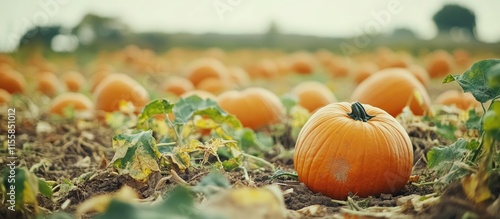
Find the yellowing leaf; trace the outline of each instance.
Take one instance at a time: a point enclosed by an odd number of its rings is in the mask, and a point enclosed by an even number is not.
[[[144,182],[151,172],[159,171],[159,166],[156,159],[159,158],[160,154],[156,146],[156,141],[152,135],[152,131],[144,131],[136,134],[122,134],[118,135],[113,138],[113,147],[116,151],[114,156],[111,162],[120,174],[128,174],[133,178],[138,181]]]

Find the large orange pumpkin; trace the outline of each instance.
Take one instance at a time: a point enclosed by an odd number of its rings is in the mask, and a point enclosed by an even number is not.
[[[414,115],[424,115],[429,109],[431,103],[430,98],[425,88],[408,70],[401,68],[391,68],[379,71],[365,80],[356,87],[351,96],[351,101],[359,101],[382,109],[386,111],[391,115],[395,117],[400,114],[405,106],[408,104]]]
[[[299,84],[292,89],[291,93],[295,95],[298,99],[298,104],[303,107],[307,109],[311,112],[313,112],[319,108],[324,106],[330,103],[336,102],[337,100],[335,96],[330,89],[323,84],[319,82],[315,81],[306,81]]]
[[[479,107],[481,103],[477,101],[471,93],[466,93],[456,90],[449,90],[442,93],[436,97],[435,102],[436,104],[443,105],[454,105],[458,108],[461,109],[466,110],[472,107]]]
[[[312,192],[318,192],[335,199],[345,199],[351,193],[363,197],[380,195],[382,193],[396,193],[404,187],[408,180],[412,170],[413,160],[412,144],[408,135],[404,129],[391,115],[379,108],[365,104],[341,102],[330,104],[320,109],[313,114],[302,128],[298,136],[295,148],[294,165],[300,179]]]
[[[95,107],[99,112],[97,113],[105,112],[109,112],[118,111],[120,107],[120,102],[123,101],[131,102],[136,108],[136,114],[140,111],[143,106],[145,106],[150,99],[148,93],[145,88],[132,78],[125,74],[119,73],[115,73],[106,77],[96,88],[94,93],[95,101]]]
[[[266,89],[258,87],[253,87],[240,91],[233,90],[225,92],[219,95],[217,101],[220,107],[229,113],[233,114],[241,121],[242,125],[253,129],[257,129],[280,122],[285,116],[285,108],[277,96],[273,93]]]

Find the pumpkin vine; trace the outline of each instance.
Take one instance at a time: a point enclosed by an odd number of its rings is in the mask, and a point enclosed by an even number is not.
[[[360,102],[356,102],[351,105],[352,112],[347,114],[352,118],[352,119],[361,121],[366,122],[375,116],[368,115],[365,109]]]

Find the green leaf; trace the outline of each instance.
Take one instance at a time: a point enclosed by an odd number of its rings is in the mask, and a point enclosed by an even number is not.
[[[500,86],[494,86],[498,74],[498,66],[500,63],[500,59],[490,59],[488,60],[482,60],[475,63],[466,71],[461,75],[454,75],[452,76],[459,84],[465,92],[471,92],[477,101],[484,103],[500,96]],[[451,82],[450,76],[447,76],[443,82],[446,83]]]
[[[500,87],[500,64],[496,64],[495,66],[491,67],[490,71],[488,73],[488,85],[492,87]]]
[[[472,151],[477,149],[480,143],[479,142],[477,139],[471,139],[470,142],[467,143],[466,148],[467,150]]]
[[[9,203],[8,200],[10,200],[10,194],[14,193],[15,203],[15,209],[19,210],[23,209],[24,205],[27,204],[37,205],[36,195],[37,196],[39,192],[38,178],[35,175],[24,168],[17,168],[12,169],[9,168],[4,170],[3,177],[3,185],[7,193],[4,197],[4,203]]]
[[[427,154],[428,166],[429,170],[434,170],[441,174],[449,171],[455,161],[460,161],[463,157],[466,151],[466,147],[469,142],[463,139],[459,139],[454,143],[449,146],[443,147],[445,146],[440,146],[432,148]]]
[[[239,145],[242,150],[247,152],[248,153],[262,152],[262,151],[266,150],[267,147],[259,140],[256,134],[252,129],[248,128],[244,128],[240,130],[237,130],[234,134],[235,138],[237,141]]]
[[[143,131],[136,134],[119,134],[113,138],[113,147],[116,151],[112,160],[113,166],[117,169],[120,174],[128,174],[133,178],[138,181],[144,182],[151,173],[154,172],[159,171],[159,166],[157,160],[159,158],[160,154],[156,146],[156,141],[152,135],[152,131]]]
[[[39,179],[38,180],[38,185],[40,193],[46,197],[50,199],[52,198],[53,193],[52,189],[45,180]]]
[[[190,191],[186,187],[177,186],[165,196],[167,198],[157,205],[152,206],[136,205],[117,200],[112,200],[107,210],[102,214],[96,217],[96,219],[135,219],[139,218],[156,219],[172,218],[175,219],[187,218],[194,219],[210,219],[221,218],[205,213],[207,212],[202,212],[195,207],[194,198]]]
[[[49,217],[48,215],[48,219],[73,219],[75,218],[68,213],[64,212],[58,212],[53,214],[52,213]],[[43,218],[45,217],[41,217],[39,218]]]
[[[437,134],[438,134],[450,140],[456,140],[455,132],[457,129],[458,128],[454,125],[450,124],[443,124],[443,123],[438,121],[437,123],[436,121],[437,132],[436,130]]]
[[[165,99],[158,99],[150,102],[146,105],[140,114],[137,121],[136,128],[141,130],[145,130],[149,129],[149,125],[148,122],[151,117],[155,115],[162,114],[167,114],[172,112],[172,108],[175,106],[167,100]]]
[[[285,107],[287,114],[289,114],[290,110],[295,106],[298,104],[298,99],[295,95],[288,93],[280,97],[281,102],[282,102]]]
[[[467,129],[469,129],[480,130],[481,126],[481,117],[476,113],[475,109],[470,109],[468,113],[468,118],[465,124],[466,124]]]
[[[220,171],[212,170],[208,175],[202,178],[198,184],[194,187],[193,188],[194,191],[203,193],[204,194],[208,196],[210,196],[218,192],[222,189],[229,189],[231,186],[230,182],[227,179]]]
[[[222,166],[225,171],[232,171],[241,166],[243,161],[243,156],[239,156],[237,157],[233,157],[227,160],[222,161]]]
[[[179,125],[183,125],[194,119],[194,116],[198,115],[204,118],[208,118],[212,120],[217,124],[221,125],[225,125],[233,129],[238,129],[242,128],[240,121],[233,115],[229,114],[222,109],[214,100],[208,99],[202,99],[197,96],[190,96],[186,98],[182,98],[177,102],[173,108],[173,112],[175,116],[174,124]],[[232,138],[224,131],[220,129],[216,129],[217,134],[221,137],[228,139]],[[202,121],[198,124],[199,128],[207,128],[203,125],[210,125],[210,123],[204,123]]]
[[[490,106],[488,111],[484,114],[483,119],[483,127],[484,131],[488,132],[494,139],[499,140],[500,140],[500,101],[495,101],[491,103],[492,105]]]

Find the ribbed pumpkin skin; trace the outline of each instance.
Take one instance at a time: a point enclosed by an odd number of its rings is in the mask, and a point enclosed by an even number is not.
[[[217,101],[220,107],[229,113],[235,115],[240,121],[244,127],[247,127],[255,130],[281,121],[285,115],[285,108],[277,96],[273,93],[263,88],[256,87],[252,87],[241,91],[235,91],[233,90],[225,92],[219,95]]]
[[[414,115],[424,115],[424,113],[428,111],[431,103],[430,98],[425,88],[408,70],[400,68],[393,68],[379,71],[365,80],[356,87],[350,99],[352,101],[357,101],[380,108],[387,112],[394,117],[400,114],[411,98],[409,106]],[[418,92],[422,98],[423,104],[421,105],[414,96],[414,91],[418,91]]]
[[[99,111],[109,112],[118,111],[120,106],[120,101],[125,101],[132,102],[136,108],[137,114],[141,109],[145,105],[149,102],[149,97],[148,93],[144,87],[135,80],[129,76],[125,74],[119,73],[115,73],[106,77],[97,87],[94,93],[95,105],[95,109]]]
[[[364,104],[367,114],[375,116],[366,122],[355,120],[348,115],[351,111],[351,103],[343,102],[330,104],[315,112],[310,118],[299,133],[295,148],[294,165],[300,179],[312,192],[318,192],[335,199],[346,199],[350,191],[361,197],[397,192],[404,187],[411,173],[413,161],[412,144],[408,135],[402,126],[391,116],[381,109]]]

